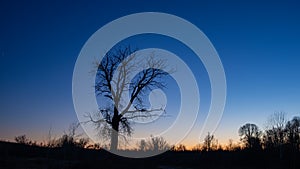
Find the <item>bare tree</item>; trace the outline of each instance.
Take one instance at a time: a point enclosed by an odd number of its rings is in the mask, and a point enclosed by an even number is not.
[[[47,141],[45,144],[46,147],[52,148],[56,146],[56,140],[57,142],[56,138],[52,138],[52,127],[50,127],[48,132]]]
[[[166,140],[162,137],[157,137],[151,136],[151,137],[147,142],[147,150],[158,152],[159,151],[165,151],[169,149],[170,147]]]
[[[16,143],[23,144],[29,144],[30,140],[25,136],[27,135],[19,135],[21,136],[16,136],[15,139]]]
[[[174,147],[175,152],[176,151],[186,151],[187,149],[185,145],[184,144],[180,144]]]
[[[268,122],[269,127],[274,128],[278,128],[283,130],[284,127],[287,121],[286,118],[286,113],[281,111],[282,112],[276,112],[269,117]]]
[[[96,124],[101,133],[102,136],[108,136],[110,140],[110,150],[115,152],[118,148],[118,142],[120,133],[126,134],[130,136],[132,132],[132,121],[129,120],[150,118],[158,115],[158,112],[164,111],[163,106],[159,108],[149,108],[145,101],[146,93],[157,88],[164,88],[166,85],[163,78],[168,75],[169,72],[161,71],[166,69],[165,61],[161,59],[157,59],[153,56],[143,58],[144,62],[140,62],[134,51],[129,46],[127,47],[118,49],[107,53],[100,63],[96,64],[98,70],[96,76],[95,90],[98,96],[100,96],[105,100],[106,104],[100,105],[98,114],[91,115],[87,115],[90,121]],[[142,71],[135,75],[133,79],[129,78],[142,66]],[[129,98],[122,97],[125,92],[129,93]],[[143,65],[139,64],[146,63]]]
[[[199,143],[197,144],[193,147],[192,146],[192,151],[202,151],[203,146]]]
[[[80,125],[80,123],[76,122],[69,124],[68,132],[61,136],[60,138],[56,140],[56,143],[54,147],[56,146],[57,147],[72,148],[76,147],[83,148],[85,148],[87,144],[88,146],[89,140],[88,138],[81,137],[82,134],[77,133],[78,128]]]
[[[238,132],[241,138],[241,142],[242,140],[245,144],[247,148],[252,149],[260,149],[261,147],[261,142],[260,140],[261,132],[258,127],[257,125],[248,123],[240,127]]]
[[[215,141],[214,135],[213,135],[208,132],[207,136],[204,138],[204,149],[207,151],[211,151],[212,150],[214,139]]]
[[[147,149],[147,142],[143,139],[142,139],[139,144],[138,147],[139,150],[142,151],[146,151]]]
[[[270,142],[271,141],[273,142],[274,146],[280,146],[284,143],[285,131],[285,126],[287,122],[286,117],[286,113],[282,112],[276,112],[270,116],[268,121],[266,135],[267,133],[268,138],[271,138]]]
[[[230,139],[229,138],[228,143],[226,147],[227,150],[229,151],[233,151],[234,147],[233,141],[234,140]]]
[[[285,127],[286,136],[287,144],[288,144],[295,150],[299,151],[300,147],[300,117],[294,117],[292,120],[288,121]]]
[[[139,141],[137,147],[138,145],[138,150],[143,151],[152,151],[156,152],[169,150],[171,148],[167,142],[163,137],[155,137],[151,135],[149,139],[143,139]]]
[[[283,143],[284,145],[286,135],[285,128],[287,122],[286,117],[286,113],[284,112],[276,112],[270,116],[267,122],[267,126],[263,137],[264,147],[268,149],[279,149],[279,155],[281,159],[283,156]]]

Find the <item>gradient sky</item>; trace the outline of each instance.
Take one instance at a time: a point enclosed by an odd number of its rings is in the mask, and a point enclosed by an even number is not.
[[[78,55],[83,45],[92,34],[108,22],[131,13],[155,11],[169,13],[183,18],[194,24],[203,31],[213,44],[219,54],[225,70],[227,81],[227,98],[226,105],[222,120],[215,134],[221,142],[226,142],[230,138],[238,141],[238,128],[246,122],[256,123],[262,130],[268,117],[276,111],[286,111],[289,118],[300,114],[300,3],[296,1],[237,1],[213,1],[201,2],[177,1],[153,1],[149,2],[133,1],[120,2],[116,1],[91,2],[67,1],[46,1],[42,2],[28,1],[0,1],[0,12],[1,23],[0,32],[0,75],[1,79],[0,88],[0,139],[11,139],[18,135],[25,134],[35,140],[45,140],[50,127],[57,137],[68,129],[69,124],[77,120],[72,101],[72,79],[73,69]],[[185,143],[193,145],[199,142],[200,124],[194,128]],[[197,119],[197,123],[201,123],[201,119]]]

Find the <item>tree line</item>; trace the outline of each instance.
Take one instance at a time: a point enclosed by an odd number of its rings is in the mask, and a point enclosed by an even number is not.
[[[137,151],[192,151],[238,151],[242,150],[257,151],[268,151],[277,152],[281,157],[284,151],[300,152],[300,117],[296,116],[289,120],[286,119],[285,113],[281,112],[275,112],[269,119],[265,130],[261,130],[256,124],[251,123],[247,123],[241,126],[238,130],[241,142],[234,144],[232,139],[229,139],[228,143],[224,145],[219,144],[217,139],[213,134],[209,133],[206,136],[203,141],[189,149],[183,144],[171,145],[162,137],[156,137],[152,136],[148,139],[144,139],[136,143],[136,147],[132,147],[126,150]],[[24,135],[15,137],[15,142],[22,144],[54,148],[55,147],[73,147],[95,149],[109,149],[110,146],[98,143],[92,143],[88,138],[80,137],[83,135],[77,133],[76,131],[79,125],[78,123],[70,124],[69,131],[58,138],[51,138],[50,130],[47,142],[38,143],[29,139]]]
[[[284,112],[275,112],[270,118],[264,131],[260,130],[258,126],[252,123],[248,123],[240,127],[238,132],[241,138],[241,140],[244,144],[245,148],[251,150],[257,150],[278,151],[282,156],[283,151],[294,151],[299,152],[300,148],[300,117],[298,116],[293,117],[291,120],[287,120]]]

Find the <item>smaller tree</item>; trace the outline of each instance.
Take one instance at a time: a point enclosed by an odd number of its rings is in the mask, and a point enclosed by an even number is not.
[[[139,150],[142,151],[146,151],[147,149],[147,142],[143,139],[142,139],[139,144],[138,147]]]
[[[62,137],[58,139],[56,145],[57,147],[72,148],[76,147],[80,148],[84,148],[88,145],[89,141],[89,139],[87,138],[80,138],[81,134],[75,134],[78,132],[76,132],[80,124],[78,123],[73,123],[69,126],[69,130],[67,134],[66,132]]]
[[[294,117],[292,120],[288,121],[285,127],[286,136],[287,144],[288,144],[294,149],[298,151],[299,151],[300,141],[300,117]]]
[[[209,151],[213,150],[212,149],[214,140],[215,140],[214,135],[213,135],[208,132],[208,133],[204,140],[204,150]]]
[[[52,138],[52,129],[51,126],[48,132],[47,142],[44,143],[45,146],[49,148],[52,148],[56,146],[57,144],[57,140],[54,136],[54,138]]]
[[[193,148],[192,146],[192,151],[202,151],[202,147],[203,148],[201,144],[199,143],[200,144],[196,144]]]
[[[268,146],[271,146],[268,148],[276,148],[281,147],[284,143],[285,140],[284,139],[286,135],[285,131],[285,126],[287,122],[286,117],[286,113],[284,112],[276,112],[270,116],[267,123],[267,129],[265,135],[266,135],[264,139]]]
[[[145,139],[140,140],[137,145],[138,149],[138,150],[143,151],[154,151],[156,152],[169,150],[171,148],[169,144],[167,142],[163,137],[155,137],[151,135],[149,139],[145,140]]]
[[[248,123],[240,127],[238,132],[240,137],[241,137],[241,141],[243,141],[245,145],[248,149],[254,149],[256,150],[261,149],[261,139],[260,141],[261,132],[258,127],[257,125]]]
[[[166,140],[162,137],[158,137],[150,136],[152,137],[148,140],[147,145],[147,149],[151,151],[165,151],[169,149],[170,147]]]
[[[180,144],[174,147],[175,152],[176,151],[186,151],[187,149],[185,145],[181,144]]]
[[[226,147],[226,150],[231,151],[235,150],[234,149],[234,146],[233,141],[234,140],[230,139],[229,138],[228,143]]]
[[[16,136],[15,139],[16,143],[23,144],[29,144],[30,141],[29,140],[26,136],[27,135],[19,135],[21,136]]]

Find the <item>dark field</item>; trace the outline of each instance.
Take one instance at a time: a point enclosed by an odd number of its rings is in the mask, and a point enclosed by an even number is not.
[[[233,151],[217,151],[205,152],[187,151],[179,152],[169,151],[155,157],[139,159],[126,158],[113,155],[103,150],[98,150],[66,147],[56,148],[50,148],[24,145],[20,144],[4,142],[0,142],[0,168],[3,169],[143,169],[141,168],[150,169],[192,169],[196,168],[203,169],[261,169],[293,169],[300,168],[300,154],[286,151],[282,155],[280,159],[278,152],[269,152],[263,151],[257,152],[253,152],[245,150]]]

